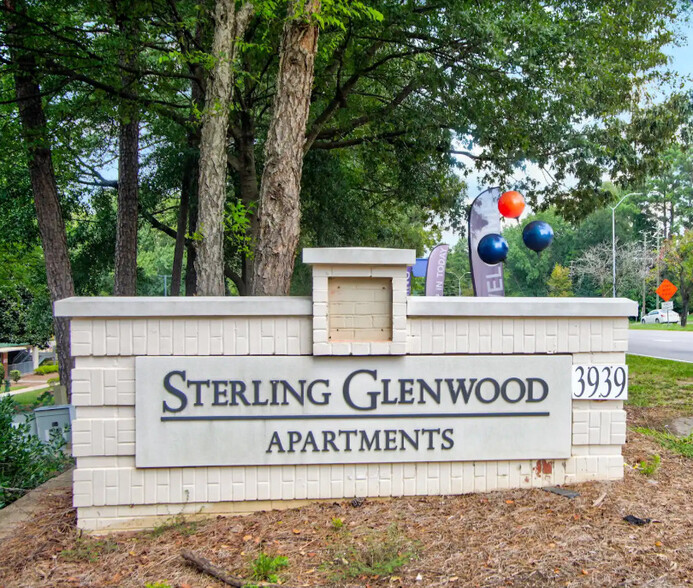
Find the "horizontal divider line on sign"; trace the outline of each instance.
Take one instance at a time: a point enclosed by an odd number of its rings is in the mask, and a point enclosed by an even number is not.
[[[468,418],[491,417],[535,417],[550,416],[549,412],[500,412],[498,413],[434,413],[412,414],[379,414],[357,415],[344,414],[338,415],[260,415],[238,416],[233,415],[189,416],[169,416],[161,417],[161,421],[208,421],[217,420],[232,421],[255,420],[306,420],[329,419],[369,419],[376,418],[380,419],[395,418]]]

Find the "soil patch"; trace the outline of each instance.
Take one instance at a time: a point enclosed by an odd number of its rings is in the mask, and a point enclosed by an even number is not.
[[[287,556],[289,565],[278,573],[289,586],[427,586],[679,586],[689,584],[693,575],[693,474],[691,462],[662,448],[647,437],[630,431],[624,451],[627,464],[634,464],[658,454],[662,457],[660,468],[652,478],[627,466],[624,482],[596,482],[573,486],[581,496],[570,499],[539,490],[517,490],[459,496],[407,498],[324,503],[293,510],[264,512],[250,516],[219,518],[197,523],[178,519],[152,532],[113,534],[107,537],[88,537],[75,530],[75,516],[69,490],[53,495],[34,519],[18,528],[12,537],[0,544],[3,554],[0,566],[0,587],[143,587],[148,582],[167,582],[173,587],[216,587],[224,584],[193,569],[179,556],[182,549],[190,549],[238,577],[250,578],[252,561],[261,553]],[[407,563],[373,577],[360,572],[356,562],[380,557]],[[633,526],[622,519],[626,514],[654,521],[643,526]]]

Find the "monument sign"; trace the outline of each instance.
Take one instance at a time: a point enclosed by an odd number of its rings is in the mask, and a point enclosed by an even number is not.
[[[304,250],[304,261],[314,266],[311,297],[73,298],[55,303],[56,316],[72,317],[73,395],[74,502],[80,528],[91,531],[151,527],[174,515],[203,516],[296,506],[306,500],[466,493],[622,478],[626,426],[622,400],[627,397],[627,317],[636,313],[636,303],[625,299],[407,297],[407,267],[414,263],[414,251],[361,248]]]

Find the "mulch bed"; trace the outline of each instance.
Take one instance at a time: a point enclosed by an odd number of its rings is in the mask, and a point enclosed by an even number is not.
[[[0,545],[0,587],[143,587],[147,583],[167,581],[174,588],[225,586],[184,563],[179,551],[188,548],[242,579],[250,576],[250,562],[261,552],[288,556],[289,566],[278,573],[287,586],[426,586],[683,586],[693,582],[693,464],[632,431],[624,452],[628,465],[657,454],[662,456],[661,468],[651,478],[627,466],[624,482],[595,482],[574,486],[581,496],[570,499],[540,490],[517,490],[457,496],[368,500],[355,507],[348,501],[316,504],[295,510],[263,512],[251,516],[218,518],[198,523],[175,522],[155,532],[120,533],[102,537],[79,536],[68,491],[58,496],[42,513]],[[357,548],[367,555],[394,537],[403,552],[414,552],[410,562],[388,575],[343,577],[347,562]],[[642,526],[631,525],[622,519],[630,514],[653,521]],[[343,519],[343,527],[337,528],[334,519]]]

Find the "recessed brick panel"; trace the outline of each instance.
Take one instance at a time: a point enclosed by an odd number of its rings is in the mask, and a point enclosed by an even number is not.
[[[392,278],[331,277],[328,281],[328,300],[329,342],[367,342],[392,340]]]

